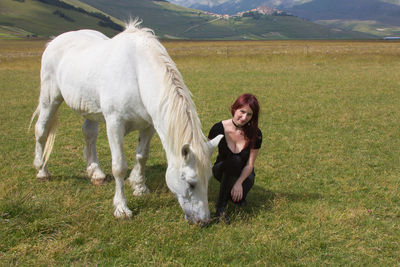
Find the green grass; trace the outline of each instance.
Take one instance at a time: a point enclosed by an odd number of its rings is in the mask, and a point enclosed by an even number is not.
[[[40,57],[45,42],[0,41],[0,143],[1,147],[0,210],[0,265],[72,265],[129,266],[133,265],[196,266],[246,265],[251,266],[397,266],[400,262],[400,226],[399,157],[400,107],[399,44],[390,42],[307,42],[303,41],[257,42],[169,42],[165,43],[192,92],[205,134],[215,122],[229,117],[229,105],[242,92],[251,92],[257,95],[261,105],[260,127],[263,132],[263,144],[256,162],[256,183],[248,197],[248,206],[241,210],[228,206],[232,225],[214,224],[205,229],[187,224],[177,201],[167,188],[164,179],[166,160],[158,137],[153,138],[147,172],[151,195],[140,198],[133,197],[131,188],[126,187],[128,205],[134,212],[133,220],[115,220],[112,215],[113,180],[101,187],[94,187],[85,176],[85,166],[82,154],[83,141],[80,129],[83,120],[64,105],[60,108],[60,122],[54,150],[49,162],[53,180],[46,182],[37,182],[32,164],[34,147],[33,131],[27,132],[29,120],[38,102]],[[98,141],[99,159],[106,173],[111,174],[111,160],[103,124]],[[126,137],[125,151],[130,167],[134,162],[137,134],[131,134]],[[212,178],[209,189],[210,208],[213,213],[219,185]]]

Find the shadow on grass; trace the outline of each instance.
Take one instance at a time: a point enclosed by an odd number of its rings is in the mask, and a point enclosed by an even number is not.
[[[54,175],[52,174],[50,179],[46,180],[36,180],[39,182],[44,182],[42,183],[57,181],[68,181],[73,183],[74,184],[83,184],[90,183],[90,179],[85,175],[72,175],[74,174],[66,175]],[[107,175],[106,178],[106,182],[109,182],[113,180],[113,178],[111,175]]]
[[[165,192],[169,191],[165,180],[165,175],[167,167],[167,165],[165,164],[158,164],[156,165],[146,166],[146,172],[145,170],[146,180],[146,184],[150,191],[154,193],[155,192]]]
[[[167,166],[163,164],[147,166],[146,167],[145,175],[147,179],[146,184],[151,192],[157,191],[161,188],[166,187],[165,178],[165,174]],[[75,181],[74,183],[78,184],[82,184],[91,183],[87,175],[75,175],[72,173],[67,175],[63,175],[55,173],[53,175],[53,171],[49,180],[38,180],[38,182],[59,181],[67,180],[70,181]],[[105,185],[109,183],[114,182],[114,178],[112,174],[106,174]],[[132,169],[128,169],[127,174],[125,180],[127,180]]]
[[[230,200],[227,207],[227,212],[231,218],[235,217],[240,220],[245,221],[252,217],[254,217],[261,213],[269,212],[273,209],[277,202],[284,200],[289,203],[298,202],[304,202],[316,200],[322,197],[320,194],[307,192],[302,193],[298,193],[277,191],[272,191],[264,188],[255,184],[247,195],[246,204],[244,207],[240,207],[232,202]],[[215,207],[218,195],[219,189],[220,184],[213,178],[211,178],[215,181],[210,182],[209,194],[210,210],[211,212],[215,211]],[[245,216],[240,216],[241,213]]]
[[[303,202],[316,200],[321,198],[321,195],[317,193],[304,192],[296,193],[292,192],[272,191],[255,184],[247,196],[247,203],[245,207],[239,207],[230,201],[227,210],[229,215],[239,220],[244,221],[256,216],[261,213],[269,212],[273,209],[277,202],[284,201],[289,203],[294,202]],[[160,209],[167,205],[179,205],[175,198],[166,197],[164,196],[162,201],[159,200],[158,195],[162,195],[170,192],[166,184],[165,177],[165,173],[167,168],[166,164],[147,165],[145,174],[147,178],[146,183],[151,193],[143,198],[134,198],[133,202],[128,200],[128,204],[134,213],[134,217],[142,209],[150,208],[155,209]],[[215,207],[220,185],[215,178],[211,177],[209,182],[208,195],[210,211],[212,215],[215,214]],[[86,175],[68,175],[52,176],[52,180],[60,181],[67,180],[78,186],[84,184],[90,184],[90,181]],[[105,186],[114,180],[111,174],[107,174]],[[125,184],[126,195],[131,194],[128,190],[129,185]],[[127,171],[129,175],[131,170]]]

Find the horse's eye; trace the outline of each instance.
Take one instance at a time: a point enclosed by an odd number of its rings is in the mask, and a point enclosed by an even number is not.
[[[191,190],[192,188],[192,190],[196,187],[197,183],[198,182],[194,179],[189,180],[188,183]]]

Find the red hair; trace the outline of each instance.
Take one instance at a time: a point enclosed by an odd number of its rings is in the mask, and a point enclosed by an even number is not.
[[[236,110],[246,105],[249,105],[253,113],[251,120],[245,125],[243,129],[248,142],[250,142],[250,147],[252,148],[256,142],[256,141],[258,137],[258,118],[260,107],[257,99],[254,95],[246,93],[238,97],[231,107],[231,112],[232,116],[233,116]]]

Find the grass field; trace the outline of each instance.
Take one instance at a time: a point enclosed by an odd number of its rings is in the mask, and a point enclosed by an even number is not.
[[[85,176],[85,165],[82,154],[83,140],[80,128],[84,120],[63,105],[60,110],[60,125],[49,167],[54,179],[48,182],[37,182],[33,165],[34,140],[33,131],[27,132],[30,117],[36,106],[39,93],[40,56],[45,43],[28,41],[0,41],[0,145],[1,149],[0,204],[0,265],[55,266],[63,265],[82,266],[130,266],[134,265],[189,266],[398,266],[400,262],[400,104],[400,42],[347,42],[301,41],[251,42],[169,42],[165,43],[191,91],[206,135],[213,123],[229,117],[229,105],[240,93],[249,92],[257,95],[261,105],[260,127],[263,133],[263,144],[256,162],[256,182],[248,197],[248,205],[241,210],[229,205],[231,224],[212,224],[205,229],[186,224],[178,203],[165,185],[166,158],[157,136],[153,139],[147,171],[150,195],[139,198],[132,197],[130,188],[126,187],[128,205],[134,213],[133,220],[115,220],[112,215],[113,180],[100,187],[93,186]],[[98,144],[99,158],[105,172],[111,174],[111,160],[104,125],[100,129]],[[137,133],[126,137],[125,151],[130,167],[134,162]],[[211,178],[209,190],[210,210],[214,213],[218,187],[217,182]]]

